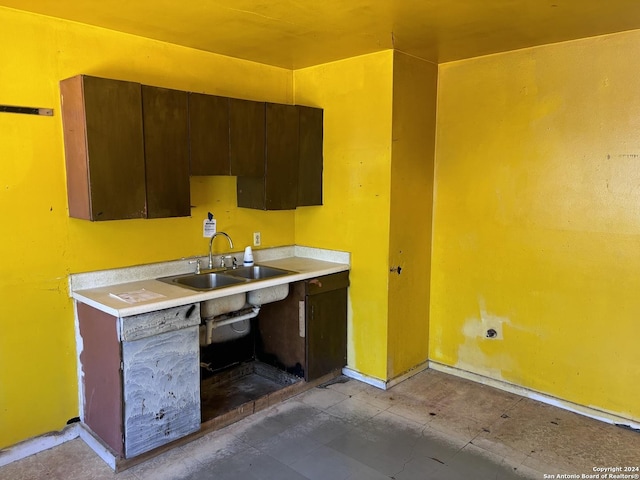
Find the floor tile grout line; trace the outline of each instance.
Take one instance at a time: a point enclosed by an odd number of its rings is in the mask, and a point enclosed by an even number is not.
[[[477,438],[484,432],[481,431],[467,443],[486,452],[500,457],[503,462],[508,458],[505,455],[499,454],[473,442]],[[504,415],[516,408],[521,402],[525,400],[524,398],[519,398],[511,405],[502,411],[500,417],[496,418],[490,423],[489,428],[492,428],[495,423],[499,421],[498,418],[505,418],[501,416]],[[522,461],[518,462],[517,468],[523,467],[525,463],[532,455],[533,451],[527,452],[521,451],[513,449],[517,452],[522,453],[525,457]],[[506,447],[509,447],[501,442],[500,443]]]

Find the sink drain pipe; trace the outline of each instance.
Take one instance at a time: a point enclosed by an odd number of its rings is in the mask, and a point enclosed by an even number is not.
[[[259,306],[252,306],[251,308],[247,308],[230,313],[217,316],[205,320],[206,324],[206,338],[207,344],[210,344],[212,340],[212,333],[214,329],[227,325],[254,318],[258,315],[260,308]]]

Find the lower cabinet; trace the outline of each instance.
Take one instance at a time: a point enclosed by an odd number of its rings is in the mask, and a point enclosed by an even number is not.
[[[347,346],[347,300],[349,281],[349,272],[341,272],[291,284],[289,296],[281,301],[263,305],[259,315],[259,339],[256,349],[256,356],[266,363],[270,363],[291,373],[303,376],[308,382],[346,366]]]
[[[200,324],[200,304],[196,303],[122,318],[116,317],[81,302],[75,302],[79,329],[82,405],[82,421],[118,459],[133,458],[201,429],[202,409],[199,332]],[[248,358],[274,366],[295,376],[311,381],[340,370],[346,364],[347,342],[347,303],[349,272],[341,272],[290,284],[289,296],[283,300],[263,305],[257,318],[253,322]],[[229,391],[226,386],[210,397],[217,402],[228,402]],[[242,384],[241,398],[254,394],[252,385]],[[213,345],[217,352],[224,352],[222,345]],[[210,411],[222,411],[216,404]]]
[[[342,367],[346,366],[347,342],[347,288],[349,284],[348,272],[345,272],[313,279],[306,282],[305,310],[306,314],[306,380],[313,380]]]
[[[198,327],[194,326],[122,344],[123,370],[123,381],[125,458],[133,457],[198,430],[200,426],[199,350],[192,347],[198,345]]]
[[[200,392],[198,327],[200,320],[199,305],[189,305],[120,319],[79,302],[77,308],[80,333],[83,346],[80,358],[82,371],[83,421],[94,433],[120,457],[131,458],[199,430],[200,426]]]

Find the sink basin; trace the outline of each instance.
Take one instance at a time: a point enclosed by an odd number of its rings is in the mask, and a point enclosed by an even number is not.
[[[209,271],[197,274],[196,273],[177,275],[157,279],[164,282],[199,291],[208,291],[244,283],[288,275],[295,273],[287,270],[259,265],[255,265],[250,267],[239,267],[235,269],[231,269],[218,271]]]
[[[206,291],[220,288],[236,284],[245,283],[245,279],[228,275],[221,273],[203,273],[199,274],[191,274],[162,278],[158,280],[201,291]]]
[[[266,279],[281,276],[288,275],[294,272],[289,272],[291,271],[276,268],[258,265],[247,267],[239,267],[233,270],[227,270],[226,274],[236,277],[240,277],[252,280]]]

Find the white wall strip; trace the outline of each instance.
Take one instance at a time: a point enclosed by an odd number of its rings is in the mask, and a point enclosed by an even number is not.
[[[4,449],[0,450],[0,467],[7,465],[15,461],[23,459],[29,456],[52,448],[62,444],[79,436],[82,429],[79,423],[75,423],[65,427],[62,431],[53,432],[29,439]]]
[[[500,380],[490,378],[482,375],[441,364],[429,360],[429,368],[489,386],[512,393],[579,414],[607,423],[623,426],[638,430],[640,429],[640,424],[636,421],[590,407],[577,404],[541,393]]]
[[[387,386],[385,381],[372,377],[363,374],[352,369],[348,367],[344,367],[341,372],[346,376],[353,379],[358,380],[383,390],[386,390]]]

